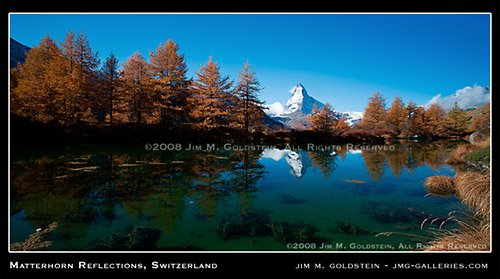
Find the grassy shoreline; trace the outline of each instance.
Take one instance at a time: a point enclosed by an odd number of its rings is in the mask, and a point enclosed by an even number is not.
[[[216,129],[199,129],[187,124],[175,124],[168,126],[161,124],[137,124],[131,123],[112,125],[100,123],[94,124],[82,123],[78,125],[68,126],[55,123],[49,123],[35,122],[28,119],[11,114],[10,125],[10,131],[11,143],[31,143],[35,138],[37,143],[135,143],[158,142],[195,143],[232,143],[236,142],[271,143],[300,143],[315,142],[326,143],[330,142],[341,143],[384,143],[396,140],[407,140],[407,138],[402,138],[383,130],[375,130],[371,131],[360,129],[353,129],[345,133],[335,135],[320,133],[308,130],[287,130],[255,131],[248,133],[242,129],[223,127]],[[452,140],[461,140],[456,137],[435,137],[425,139],[425,141],[431,141],[443,139]]]
[[[490,138],[482,142],[474,144],[465,144],[458,146],[451,156],[446,162],[454,167],[458,171],[454,177],[436,176],[432,176],[427,178],[424,184],[430,195],[444,197],[453,195],[470,209],[468,212],[458,212],[461,216],[455,217],[454,212],[450,212],[449,216],[455,220],[459,225],[460,229],[452,230],[441,230],[434,232],[435,239],[431,241],[425,251],[490,251],[491,211],[491,194],[490,153],[489,155],[490,143]]]

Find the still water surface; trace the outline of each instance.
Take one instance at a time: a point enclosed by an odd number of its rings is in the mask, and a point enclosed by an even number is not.
[[[389,150],[361,150],[343,145],[333,150],[298,150],[297,146],[248,151],[204,148],[199,150],[146,151],[143,145],[80,145],[21,147],[14,146],[11,150],[10,221],[10,243],[23,242],[39,228],[46,228],[51,222],[58,222],[58,228],[47,237],[53,243],[46,250],[72,251],[79,250],[151,251],[156,250],[261,251],[347,250],[380,251],[414,250],[425,244],[430,231],[439,229],[440,221],[421,227],[421,223],[430,216],[445,216],[461,206],[457,199],[429,196],[422,184],[426,177],[434,175],[454,176],[453,169],[444,162],[454,145],[436,142],[431,144],[421,143],[394,143]],[[383,232],[399,232],[388,237],[375,235]],[[452,229],[456,224],[448,222],[441,229]]]

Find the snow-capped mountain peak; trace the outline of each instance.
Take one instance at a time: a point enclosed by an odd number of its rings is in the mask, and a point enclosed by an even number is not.
[[[284,106],[280,101],[267,106],[267,114],[273,119],[282,123],[290,128],[299,129],[304,129],[308,127],[308,116],[311,114],[315,104],[319,108],[325,107],[323,103],[310,96],[304,86],[300,82],[289,91],[292,95],[288,100]],[[360,112],[340,112],[334,111],[335,115],[340,119],[345,114],[347,122],[350,126],[359,122],[364,114]]]
[[[316,102],[318,109],[325,105],[321,102],[308,95],[307,91],[304,86],[300,83],[299,83],[289,91],[293,95],[287,100],[286,106],[291,114],[299,110],[305,114],[310,114]]]

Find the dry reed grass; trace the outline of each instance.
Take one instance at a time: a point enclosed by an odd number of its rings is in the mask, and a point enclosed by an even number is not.
[[[473,144],[479,149],[486,148],[486,147],[490,147],[490,137],[487,137],[486,139],[478,143]]]
[[[435,239],[427,243],[426,246],[425,251],[490,251],[490,227],[489,222],[475,225],[470,225],[464,222],[460,222],[462,227],[461,230],[442,231],[442,230],[432,233],[435,235]]]
[[[426,179],[423,185],[426,187],[429,194],[435,196],[444,197],[455,194],[455,189],[454,182],[453,178],[445,176],[431,176]]]
[[[466,205],[474,208],[476,212],[484,217],[489,218],[490,212],[490,175],[486,173],[486,175],[474,172],[464,172],[457,174],[454,178],[454,182],[456,191],[455,195],[460,201]]]
[[[453,191],[456,197],[464,204],[471,208],[472,214],[465,214],[469,217],[465,219],[456,218],[452,216],[448,218],[442,223],[438,230],[430,232],[434,235],[434,239],[426,243],[425,251],[490,251],[490,245],[490,174],[483,174],[470,171],[457,173],[453,178],[442,176],[436,176],[427,178],[424,185],[428,190],[429,194],[439,196],[447,195]],[[449,165],[465,163],[464,157],[471,152],[491,146],[489,138],[477,144],[465,144],[461,145],[452,153],[450,158],[445,161]],[[456,220],[461,228],[457,230],[441,230],[442,224],[450,220]],[[421,229],[430,218],[432,223],[440,218],[429,217],[422,222]]]
[[[450,165],[456,165],[464,163],[464,157],[471,152],[481,149],[478,145],[468,144],[461,144],[451,153],[449,158],[445,160],[446,163]]]

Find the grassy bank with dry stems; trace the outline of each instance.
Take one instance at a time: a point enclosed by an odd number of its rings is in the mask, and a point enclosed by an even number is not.
[[[440,176],[436,176],[428,177],[424,183],[430,195],[442,197],[453,195],[465,205],[469,207],[470,212],[463,213],[463,217],[455,218],[459,226],[459,229],[449,230],[439,230],[431,232],[436,238],[429,242],[425,250],[429,251],[490,251],[490,208],[491,202],[489,161],[483,160],[479,168],[474,164],[465,159],[475,152],[482,150],[483,155],[485,148],[489,148],[490,143],[489,140],[476,144],[464,144],[459,146],[452,152],[451,156],[446,162],[456,168],[458,172],[454,177]],[[489,153],[487,158],[489,160]]]

